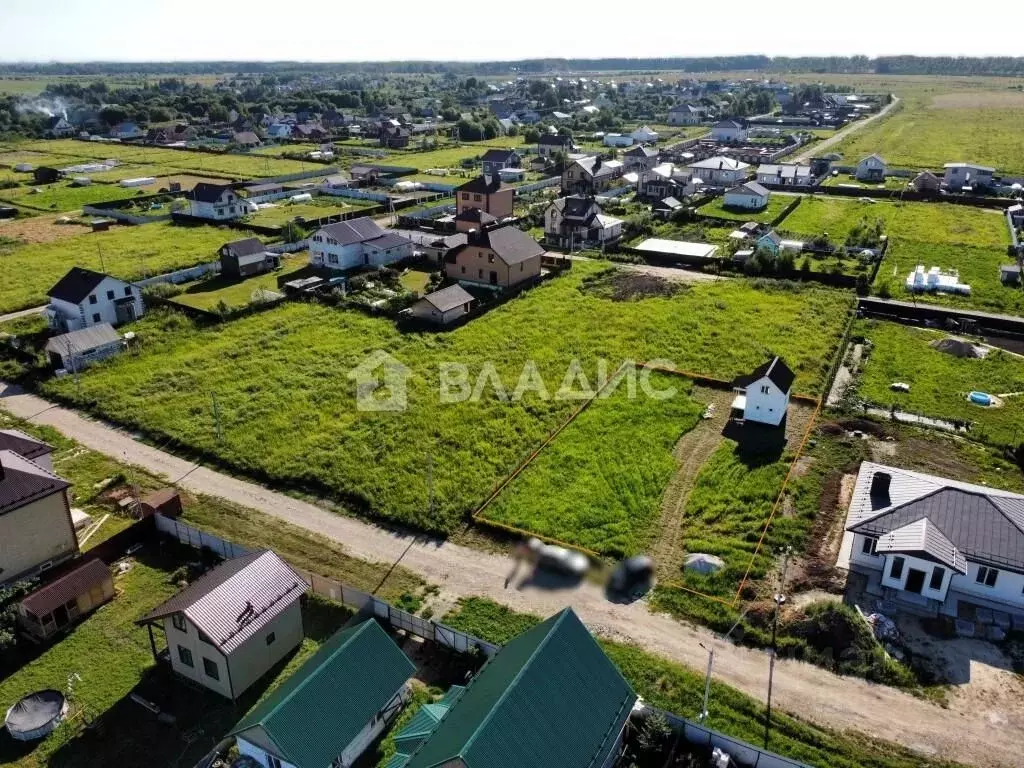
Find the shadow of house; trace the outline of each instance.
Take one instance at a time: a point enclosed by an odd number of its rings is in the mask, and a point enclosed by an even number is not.
[[[786,427],[788,416],[783,418],[779,428],[750,421],[731,419],[727,422],[721,433],[724,437],[737,443],[736,451],[744,464],[751,469],[777,462],[782,456],[787,444]]]

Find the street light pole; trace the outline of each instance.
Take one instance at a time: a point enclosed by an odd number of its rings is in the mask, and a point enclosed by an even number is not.
[[[706,672],[705,685],[702,709],[697,718],[698,722],[704,722],[708,716],[710,689],[714,656],[714,648],[709,648],[700,643],[699,646],[708,652],[708,663]]]

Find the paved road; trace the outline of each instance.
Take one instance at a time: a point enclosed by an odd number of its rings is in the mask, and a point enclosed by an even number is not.
[[[486,595],[518,610],[548,615],[570,604],[593,631],[618,639],[633,641],[654,652],[702,671],[708,658],[699,643],[716,646],[715,678],[762,700],[766,692],[767,654],[720,642],[707,630],[685,626],[663,615],[651,614],[643,603],[620,605],[607,602],[599,588],[588,583],[578,588],[551,588],[531,584],[528,578],[503,587],[512,562],[507,557],[430,539],[399,535],[184,460],[133,439],[128,433],[0,383],[0,405],[15,415],[56,428],[90,448],[163,475],[191,491],[217,496],[261,511],[337,541],[353,556],[380,562],[401,561],[402,565],[441,587],[443,599]],[[852,729],[931,754],[987,768],[1020,766],[1020,735],[1024,730],[1020,691],[1006,691],[1005,699],[962,704],[954,697],[948,710],[885,686],[876,686],[858,679],[837,677],[818,667],[783,659],[776,666],[773,703],[779,708],[836,730]]]
[[[44,305],[2,315],[0,315],[0,323],[35,314],[39,314],[45,311],[46,307]]]
[[[791,163],[802,162],[820,154],[834,146],[852,134],[859,131],[872,122],[883,118],[891,112],[901,100],[894,95],[892,101],[878,112],[862,120],[855,121],[826,140],[812,144],[807,150],[785,161]]]

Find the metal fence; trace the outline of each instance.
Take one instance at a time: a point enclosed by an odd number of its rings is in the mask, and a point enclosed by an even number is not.
[[[347,606],[356,612],[374,616],[387,622],[394,627],[459,652],[467,652],[475,648],[490,658],[499,650],[500,646],[395,607],[374,595],[350,586],[340,581],[292,566],[295,571],[305,580],[313,593]],[[249,554],[251,550],[215,535],[157,513],[154,517],[158,531],[176,538],[180,542],[197,549],[206,548],[227,559]]]
[[[178,284],[192,281],[212,272],[218,272],[220,268],[220,261],[213,261],[168,273],[151,277],[133,282],[136,286],[144,287],[160,283]]]
[[[530,183],[521,185],[515,188],[515,195],[518,196],[524,195],[547,188],[561,184],[561,176],[554,176]]]

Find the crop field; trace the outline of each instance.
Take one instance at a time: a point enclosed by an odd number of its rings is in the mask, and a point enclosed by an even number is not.
[[[235,281],[217,276],[209,279],[183,284],[184,292],[174,297],[173,301],[200,309],[211,310],[218,306],[221,302],[229,308],[243,307],[251,303],[253,293],[258,290],[265,290],[279,292],[277,279],[300,269],[308,264],[308,255],[304,253],[283,258],[281,269],[270,273]]]
[[[622,380],[613,390],[615,379],[603,393],[517,476],[482,513],[483,517],[612,556],[631,555],[645,550],[653,535],[652,527],[659,517],[659,500],[677,464],[672,452],[679,437],[695,426],[705,406],[688,398],[689,380],[667,374],[653,374],[649,380],[655,391],[675,390],[674,396],[659,401],[638,390],[632,398],[628,384]]]
[[[206,226],[194,227],[176,226],[170,223],[156,223],[133,227],[118,227],[106,232],[92,233],[64,240],[58,248],[46,243],[18,246],[2,257],[4,278],[0,283],[0,312],[9,312],[45,303],[47,290],[75,265],[109,273],[128,280],[164,273],[215,259],[217,247],[238,237],[229,230]]]
[[[981,247],[1005,247],[1009,242],[1008,228],[1000,212],[944,203],[909,203],[879,202],[867,204],[854,199],[836,198],[824,196],[805,196],[799,205],[778,225],[778,229],[805,235],[814,235],[827,232],[832,240],[841,242],[861,220],[882,219],[890,239],[926,243],[951,243]]]
[[[853,331],[870,340],[873,344],[858,384],[857,395],[885,409],[893,405],[900,409],[946,420],[970,422],[972,437],[999,445],[1016,445],[1024,439],[1024,357],[992,348],[984,358],[961,358],[935,348],[932,344],[949,336],[945,333],[876,321],[859,321]],[[980,391],[999,396],[1003,402],[1002,407],[984,407],[967,402],[967,394],[972,391]],[[894,392],[889,387],[894,381],[910,384],[910,392]]]
[[[909,93],[897,91],[905,100],[894,112],[851,135],[834,148],[849,163],[871,153],[878,153],[892,166],[914,168],[941,168],[945,162],[968,161],[993,166],[1003,173],[1024,173],[1024,156],[1020,151],[1020,134],[1021,116],[1024,111],[1024,92],[1006,90],[1006,83],[999,89],[959,88],[935,78],[932,87],[920,87]]]
[[[21,207],[38,211],[70,212],[79,211],[83,206],[99,202],[127,199],[139,195],[139,190],[121,187],[116,184],[94,184],[87,186],[73,186],[69,181],[61,181],[53,184],[38,186],[26,186],[0,190],[0,201],[14,203]]]
[[[670,359],[677,368],[729,379],[756,366],[772,353],[782,354],[798,376],[796,389],[814,393],[820,388],[852,299],[840,292],[809,287],[733,281],[669,288],[670,295],[622,297],[606,289],[620,273],[580,261],[571,273],[526,293],[451,333],[402,334],[391,321],[316,305],[291,304],[215,327],[198,328],[181,315],[153,312],[133,327],[142,340],[141,352],[92,367],[82,378],[80,390],[59,379],[45,384],[47,390],[88,403],[110,418],[203,451],[242,471],[328,492],[364,512],[436,531],[451,531],[579,402],[544,398],[532,390],[509,402],[527,362],[533,362],[550,392],[556,392],[573,358],[594,381],[600,357],[614,370],[622,360]],[[386,350],[409,368],[405,410],[385,412],[358,411],[350,371],[375,350]],[[466,364],[471,390],[479,389],[478,402],[442,402],[439,363]],[[208,405],[210,393],[216,391],[223,439],[219,440]],[[429,510],[431,454],[447,457],[433,466],[433,511]]]
[[[739,221],[754,221],[767,223],[772,221],[782,213],[784,209],[794,201],[794,196],[773,193],[769,198],[768,204],[762,209],[755,211],[725,207],[724,202],[724,197],[718,197],[696,210],[698,214],[708,216]]]

